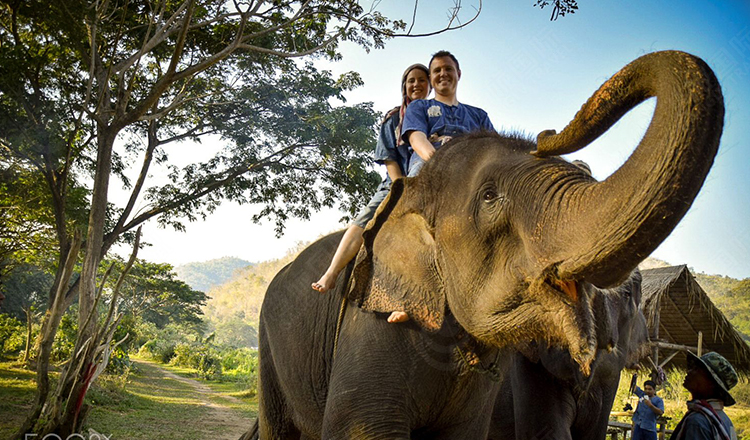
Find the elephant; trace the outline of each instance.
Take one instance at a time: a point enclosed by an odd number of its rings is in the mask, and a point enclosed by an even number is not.
[[[502,380],[494,408],[488,440],[536,439],[541,440],[598,440],[606,437],[609,416],[618,387],[622,369],[629,365],[633,366],[647,352],[648,332],[645,318],[639,308],[641,297],[641,273],[636,270],[626,282],[614,289],[600,291],[595,294],[594,309],[597,323],[598,349],[588,377],[584,376],[566,351],[543,343],[533,344],[512,354],[511,365]]]
[[[619,285],[667,237],[692,204],[713,162],[722,132],[724,108],[719,84],[710,68],[701,59],[682,52],[668,51],[644,55],[622,69],[602,85],[561,132],[545,131],[535,141],[520,135],[478,132],[456,137],[439,149],[416,177],[397,180],[364,232],[364,243],[355,262],[337,279],[337,288],[324,296],[310,291],[310,282],[324,271],[341,236],[338,232],[313,243],[272,280],[263,302],[259,327],[259,412],[255,425],[243,438],[277,439],[486,439],[501,379],[509,370],[514,350],[535,342],[564,350],[583,375],[589,375],[598,351],[595,295],[600,289]],[[584,148],[638,103],[655,96],[658,100],[650,126],[627,162],[600,183],[559,156]],[[393,310],[407,311],[412,320],[403,324],[387,324],[385,317]]]

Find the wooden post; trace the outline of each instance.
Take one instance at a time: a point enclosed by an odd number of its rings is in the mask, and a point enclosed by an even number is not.
[[[653,339],[658,341],[659,337],[660,317],[661,297],[657,304],[654,320],[654,330]],[[653,362],[657,365],[659,365],[659,349],[658,345],[653,347]]]
[[[698,334],[698,341],[697,356],[700,357],[702,356],[703,336],[702,331],[699,331]]]

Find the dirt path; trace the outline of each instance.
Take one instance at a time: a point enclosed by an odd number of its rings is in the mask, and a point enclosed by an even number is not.
[[[247,417],[220,402],[235,402],[239,401],[234,397],[219,393],[211,389],[206,385],[196,380],[180,376],[163,368],[157,363],[138,359],[137,364],[145,364],[157,370],[164,379],[177,381],[189,386],[195,391],[195,400],[208,409],[205,419],[200,419],[205,432],[211,436],[205,440],[236,440],[247,431],[251,422]]]

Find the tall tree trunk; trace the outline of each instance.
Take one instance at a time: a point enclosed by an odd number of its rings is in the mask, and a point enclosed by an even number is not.
[[[38,347],[38,355],[36,368],[37,376],[37,392],[31,409],[25,420],[13,438],[23,438],[26,433],[33,432],[48,398],[49,390],[49,376],[48,372],[52,347],[57,329],[66,308],[64,298],[76,262],[82,239],[79,234],[76,234],[68,251],[63,259],[64,263],[60,267],[53,290],[50,295],[52,299],[50,306],[45,314],[37,343]]]
[[[97,332],[97,313],[96,308],[97,288],[96,277],[102,257],[102,249],[108,197],[108,185],[111,174],[112,151],[117,129],[110,126],[99,127],[97,161],[91,203],[82,270],[79,280],[79,328],[72,358],[62,373],[51,402],[46,406],[44,418],[48,423],[39,432],[44,435],[52,433],[65,437],[75,433],[82,421],[80,416],[86,415],[80,411],[95,369],[94,360],[99,343]]]
[[[26,317],[26,324],[27,330],[26,334],[24,356],[22,361],[24,365],[29,361],[31,348],[31,344],[33,324],[32,320],[33,316],[32,310],[32,306],[28,305],[24,310]]]

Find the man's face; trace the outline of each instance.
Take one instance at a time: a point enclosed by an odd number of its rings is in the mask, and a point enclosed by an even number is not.
[[[432,60],[430,67],[430,81],[436,93],[445,96],[455,96],[457,85],[461,74],[453,61],[450,57],[439,57]]]
[[[649,396],[649,398],[654,397],[655,393],[656,395],[656,390],[650,385],[644,385],[644,391],[647,396]]]
[[[683,385],[695,398],[704,398],[707,396],[711,396],[716,395],[714,382],[710,375],[710,373],[700,366],[696,365],[690,367],[684,380]]]

